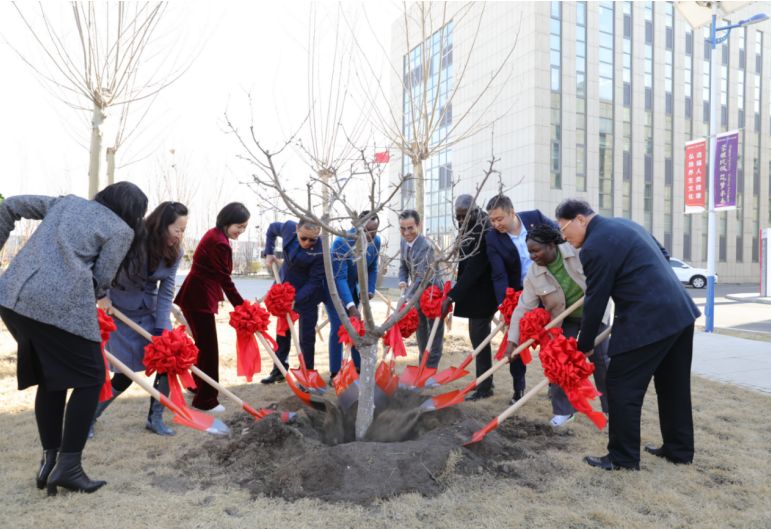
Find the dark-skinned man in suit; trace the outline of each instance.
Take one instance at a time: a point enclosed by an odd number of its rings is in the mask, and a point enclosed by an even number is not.
[[[701,314],[672,271],[654,238],[640,226],[628,219],[600,217],[585,201],[569,199],[557,206],[556,217],[566,240],[581,250],[579,254],[587,282],[578,349],[585,353],[591,352],[608,299],[612,298],[615,304],[613,331],[608,348],[610,360],[606,382],[609,411],[609,431],[608,454],[600,457],[589,456],[584,459],[589,465],[607,470],[620,469],[639,470],[641,409],[645,393],[652,377],[656,388],[663,445],[659,447],[647,446],[645,451],[674,463],[690,463],[693,459],[694,445],[690,382],[694,321]]]

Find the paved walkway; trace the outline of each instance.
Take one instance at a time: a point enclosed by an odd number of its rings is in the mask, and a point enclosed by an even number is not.
[[[734,384],[771,394],[771,342],[740,338],[723,334],[696,332],[694,336],[694,349],[692,367],[692,373],[712,379]]]

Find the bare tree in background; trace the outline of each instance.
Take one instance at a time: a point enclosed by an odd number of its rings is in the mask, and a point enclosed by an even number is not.
[[[12,45],[19,56],[34,71],[59,99],[76,109],[91,111],[91,135],[89,153],[89,197],[93,197],[100,186],[100,164],[103,154],[103,125],[110,108],[123,106],[123,114],[118,125],[120,129],[110,150],[108,162],[114,180],[115,153],[126,138],[124,129],[126,125],[127,105],[149,100],[180,77],[193,62],[181,60],[177,37],[161,32],[161,24],[167,13],[168,3],[98,2],[71,2],[72,25],[57,24],[58,19],[46,12],[54,8],[37,4],[37,13],[23,4],[14,3],[17,13],[45,57],[43,64],[33,64],[22,51]]]
[[[405,112],[402,107],[402,98],[394,105],[389,83],[379,83],[378,97],[368,101],[368,105],[375,113],[374,126],[388,139],[389,143],[411,161],[416,211],[425,219],[425,189],[424,162],[436,154],[492,125],[499,116],[490,116],[489,111],[512,73],[506,70],[516,46],[519,30],[512,36],[512,43],[501,62],[493,67],[486,82],[476,94],[463,93],[464,104],[458,104],[460,90],[467,78],[471,61],[484,59],[476,49],[486,8],[486,2],[449,3],[445,2],[416,2],[404,4],[402,16],[403,24],[400,47],[406,60],[396,63],[390,62],[390,51],[381,45],[382,53],[389,58],[390,75],[396,77],[404,95]],[[460,27],[469,27],[469,38],[463,44],[464,53],[460,55],[450,39],[451,26],[453,31]],[[376,70],[365,56],[369,76],[376,76]],[[449,90],[442,82],[449,77],[451,69],[454,73]],[[365,55],[358,39],[357,48]]]

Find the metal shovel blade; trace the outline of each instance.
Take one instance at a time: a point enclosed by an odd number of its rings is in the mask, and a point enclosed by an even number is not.
[[[225,436],[230,434],[230,430],[228,426],[219,419],[215,417],[188,407],[185,411],[187,417],[179,413],[174,413],[173,421],[177,424],[209,433],[214,435]]]
[[[357,380],[351,384],[343,391],[338,395],[338,401],[340,406],[343,411],[347,411],[354,403],[358,401],[359,397],[359,381]]]
[[[303,371],[302,368],[292,368],[290,370],[298,382],[300,384],[305,387],[309,391],[321,395],[326,391],[326,385],[319,373],[314,370],[307,370]]]
[[[455,367],[450,367],[439,372],[435,374],[432,378],[433,381],[440,385],[449,383],[464,377],[470,373],[466,370],[461,368]],[[427,386],[429,381],[427,381]]]

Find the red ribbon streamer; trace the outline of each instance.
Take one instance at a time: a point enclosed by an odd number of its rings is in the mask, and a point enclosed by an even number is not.
[[[109,339],[111,333],[118,329],[112,317],[100,308],[97,311],[98,322],[100,330],[101,342],[101,348],[105,370],[105,379],[99,393],[99,402],[103,402],[110,399],[113,393],[111,384],[109,363],[105,351],[105,347]]]
[[[589,362],[585,355],[577,350],[577,344],[574,338],[567,338],[563,335],[559,335],[541,347],[540,358],[545,374],[549,381],[560,386],[575,409],[584,414],[601,430],[606,424],[606,416],[601,412],[593,410],[588,401],[601,395],[587,378],[594,372],[595,367],[593,363]]]
[[[237,375],[246,377],[247,382],[251,382],[254,374],[261,371],[261,360],[259,346],[254,334],[259,331],[275,351],[277,347],[273,339],[267,332],[270,321],[270,314],[257,303],[253,304],[246,299],[242,304],[236,307],[234,311],[230,312],[230,319],[229,324],[236,330],[237,336],[236,348],[237,352]]]
[[[353,342],[345,326],[341,325],[338,330],[338,342],[346,346],[354,346]],[[359,319],[355,317],[349,318],[350,322],[356,331],[359,336],[364,336],[365,332],[366,332],[364,323]]]
[[[406,356],[407,354],[400,327],[394,324],[386,333],[383,339],[385,345],[390,348],[395,357]]]
[[[182,391],[182,386],[192,388],[197,387],[188,369],[196,363],[199,350],[185,332],[185,326],[180,326],[171,331],[164,330],[161,336],[154,336],[149,344],[144,349],[145,353],[143,361],[146,375],[150,375],[155,372],[167,375],[170,389],[169,399],[184,412],[187,408]]]
[[[286,315],[289,314],[293,322],[299,318],[299,314],[293,310],[294,301],[296,292],[294,287],[289,283],[277,283],[272,285],[265,298],[264,302],[267,309],[271,314],[277,317],[277,323],[276,332],[278,336],[286,336],[287,331],[289,331],[289,325],[287,321]]]

